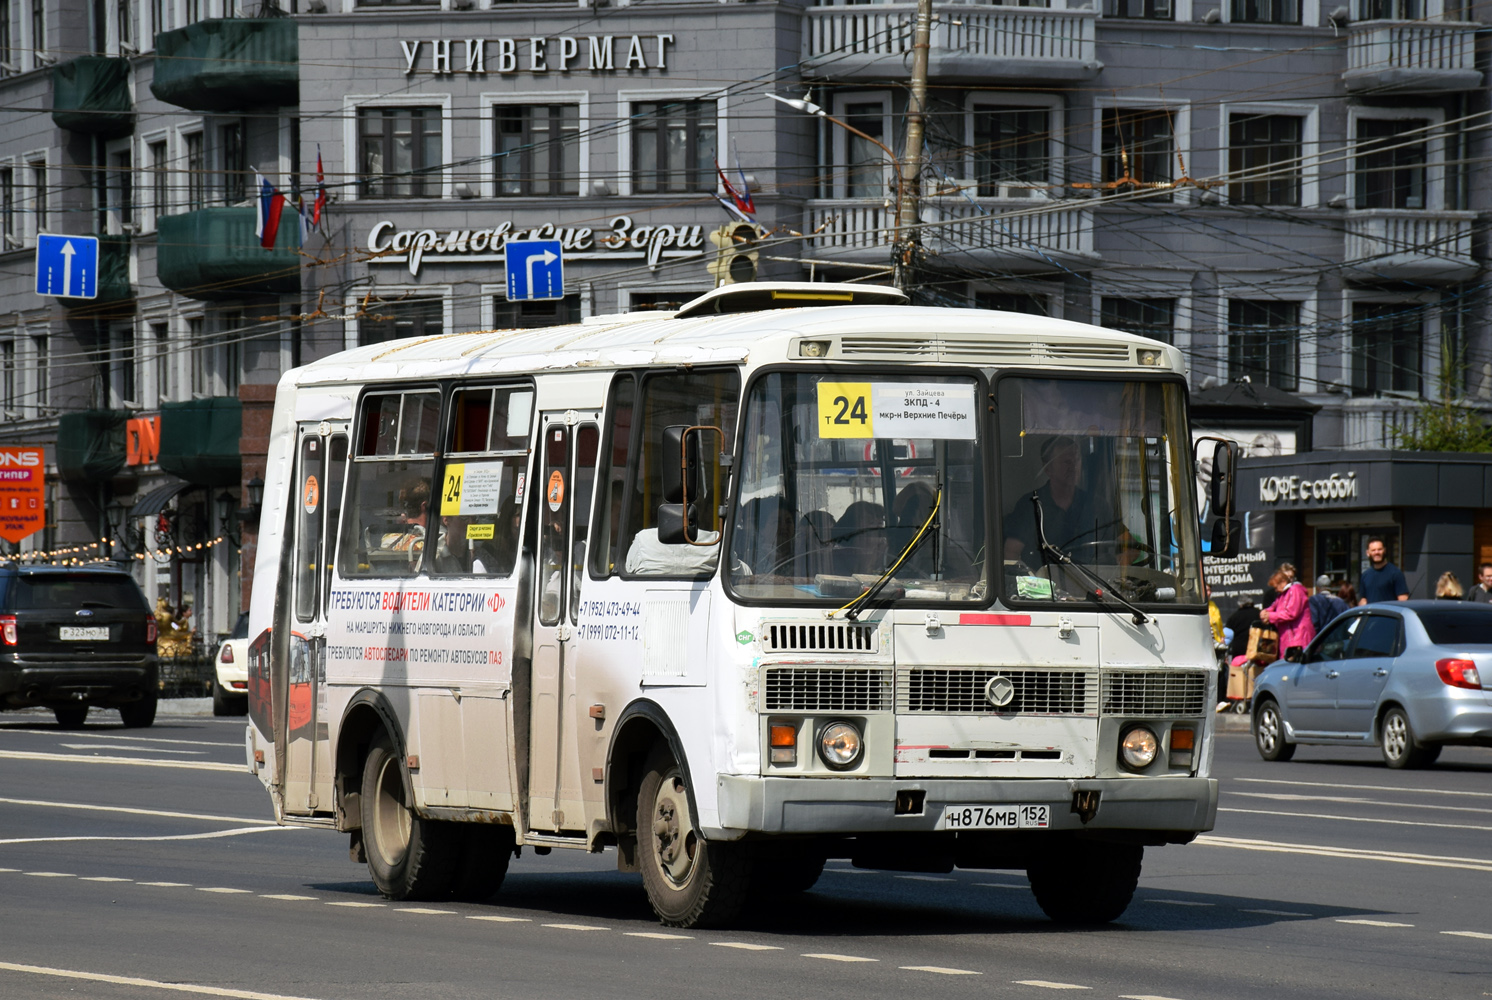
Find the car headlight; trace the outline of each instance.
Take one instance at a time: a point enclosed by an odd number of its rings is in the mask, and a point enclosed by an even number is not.
[[[1120,755],[1124,764],[1132,769],[1141,770],[1152,764],[1158,753],[1159,741],[1155,733],[1145,726],[1136,726],[1129,729],[1121,739]]]
[[[846,722],[836,722],[826,726],[820,731],[818,743],[820,757],[828,767],[835,770],[845,770],[854,767],[860,760],[863,750],[863,740],[860,730],[853,724]]]

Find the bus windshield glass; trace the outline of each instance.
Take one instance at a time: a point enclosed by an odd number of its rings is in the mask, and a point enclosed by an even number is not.
[[[1197,520],[1193,496],[1191,450],[1185,422],[1182,386],[1172,382],[1055,378],[1008,377],[998,381],[999,475],[1002,510],[1003,595],[1013,602],[1102,602],[1104,587],[1133,603],[1203,604]],[[1064,564],[1060,553],[1091,572],[1085,573]]]
[[[781,603],[824,598],[843,603],[876,582],[927,526],[922,538],[879,594],[882,600],[961,602],[985,600],[985,507],[979,384],[971,377],[774,373],[756,380],[747,402],[744,445],[738,471],[740,487],[731,537],[730,585],[740,597]],[[941,489],[942,502],[928,525]]]

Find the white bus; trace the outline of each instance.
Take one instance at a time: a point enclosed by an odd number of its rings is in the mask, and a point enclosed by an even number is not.
[[[1216,671],[1206,609],[1183,357],[1167,344],[1069,322],[1015,314],[911,307],[897,290],[856,285],[755,283],[716,289],[673,313],[596,317],[574,326],[447,335],[360,347],[287,373],[276,394],[251,616],[248,765],[270,791],[279,822],[344,831],[389,899],[488,898],[520,849],[614,850],[620,870],[638,871],[660,921],[678,927],[722,925],[753,900],[811,888],[829,857],[884,870],[1025,869],[1042,909],[1058,921],[1111,921],[1131,900],[1145,846],[1185,843],[1214,824],[1218,784],[1210,776]],[[1230,512],[1231,446],[1219,445],[1212,509]],[[1213,546],[1228,551],[1227,517]]]

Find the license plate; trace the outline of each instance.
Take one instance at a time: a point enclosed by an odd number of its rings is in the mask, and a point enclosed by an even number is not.
[[[62,626],[59,630],[59,639],[65,641],[107,641],[109,637],[109,627],[80,627]]]
[[[941,830],[1045,829],[1049,827],[1049,806],[1044,804],[992,805],[962,805],[954,804],[945,807],[937,827]]]

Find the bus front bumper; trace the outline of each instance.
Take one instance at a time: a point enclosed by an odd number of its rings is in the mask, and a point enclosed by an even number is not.
[[[1217,810],[1218,780],[1210,778],[1167,776],[1126,778],[991,780],[784,778],[726,775],[718,777],[718,828],[712,831],[706,823],[705,837],[732,840],[748,833],[796,834],[923,833],[937,830],[945,807],[973,805],[990,806],[1048,805],[1049,830],[1120,830],[1198,832],[1213,829]],[[921,792],[921,812],[898,813],[899,793],[905,809],[909,793]],[[1091,794],[1097,792],[1096,810]]]

